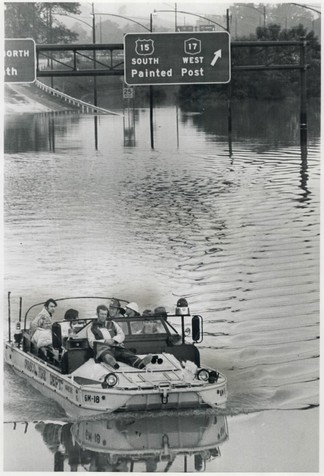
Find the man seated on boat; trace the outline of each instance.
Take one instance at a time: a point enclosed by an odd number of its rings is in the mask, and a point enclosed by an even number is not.
[[[43,309],[40,312],[33,320],[30,325],[30,335],[32,336],[38,327],[43,327],[42,323],[47,322],[50,326],[52,323],[52,318],[54,313],[57,306],[57,304],[55,300],[51,298],[45,302]]]
[[[162,317],[165,320],[167,320],[167,315],[166,308],[163,306],[159,306],[154,309],[154,315]]]
[[[109,318],[108,308],[104,305],[99,305],[97,308],[97,317],[87,329],[87,336],[90,347],[95,351],[95,360],[99,362],[104,362],[116,369],[120,368],[116,360],[123,362],[133,367],[140,369],[144,369],[152,360],[152,354],[149,354],[142,359],[132,352],[122,346],[125,339],[125,335],[121,328],[116,322]]]
[[[132,328],[134,333],[139,334],[153,334],[157,333],[164,332],[164,329],[160,321],[152,319],[153,320],[146,320],[138,322],[139,323],[133,322],[132,324]],[[155,315],[153,311],[149,309],[147,309],[143,311],[142,316],[145,317],[150,317],[154,318]]]
[[[113,298],[110,303],[109,306],[109,315],[111,318],[122,317],[124,316],[126,311],[123,309],[122,308],[119,300],[115,298]]]

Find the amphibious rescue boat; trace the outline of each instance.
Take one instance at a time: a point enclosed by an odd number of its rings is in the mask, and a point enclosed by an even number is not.
[[[202,407],[214,408],[224,406],[227,398],[227,381],[225,376],[215,369],[201,365],[199,351],[196,345],[203,340],[203,318],[199,315],[190,316],[189,308],[185,299],[180,299],[175,310],[175,314],[147,316],[114,318],[125,333],[124,346],[143,358],[148,353],[154,354],[153,361],[142,370],[136,369],[120,362],[119,370],[115,370],[107,364],[96,362],[87,338],[87,327],[91,325],[97,304],[109,304],[113,298],[99,297],[79,297],[54,299],[59,304],[55,314],[63,313],[68,308],[73,307],[78,309],[80,317],[72,335],[62,337],[62,327],[66,321],[55,318],[55,322],[52,326],[52,345],[46,354],[41,354],[31,341],[29,322],[38,312],[43,303],[34,304],[26,312],[22,323],[22,301],[20,297],[19,317],[12,340],[11,326],[10,293],[8,299],[8,308],[9,338],[5,345],[5,361],[20,375],[26,377],[31,384],[47,396],[56,400],[70,415],[81,414],[85,416],[102,412],[193,408]],[[178,324],[171,325],[170,318],[180,319]],[[191,328],[185,328],[185,321],[191,318]],[[127,304],[126,300],[118,300]],[[189,334],[192,342],[188,342]]]

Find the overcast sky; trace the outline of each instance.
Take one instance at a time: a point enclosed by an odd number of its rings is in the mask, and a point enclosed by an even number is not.
[[[94,2],[96,11],[102,10],[107,12],[116,13],[120,12],[125,15],[129,14],[138,16],[141,15],[148,17],[150,13],[154,11],[154,9],[174,10],[175,6],[175,2],[169,1],[170,2],[165,2],[150,0],[145,2],[141,1],[130,0],[126,2],[111,0],[103,2],[98,0]],[[217,14],[225,14],[226,10],[230,4],[229,2],[213,1],[208,1],[201,2],[184,0],[176,2],[178,10],[184,10],[196,13],[201,13],[205,12]],[[90,5],[88,4],[90,9]]]
[[[129,0],[125,2],[121,1],[111,0],[106,1],[94,0],[95,12],[100,13],[112,13],[127,16],[136,19],[149,22],[150,13],[152,13],[156,10],[169,10],[173,11],[175,7],[175,2],[164,2],[152,0],[145,1]],[[201,2],[186,0],[180,0],[176,2],[178,10],[182,10],[202,15],[226,15],[226,9],[237,2],[225,2],[218,0],[205,0]],[[158,12],[153,16],[160,21],[172,22],[175,15],[171,12]],[[88,18],[91,12],[91,2],[81,2],[83,14]],[[319,10],[321,9],[320,3],[309,1],[300,1],[301,5],[307,5]],[[288,2],[272,1],[270,2],[263,2],[267,5],[274,5],[277,3],[290,3]],[[185,16],[179,12],[179,25]],[[252,2],[239,0],[237,3],[254,3]],[[259,7],[259,2],[254,2],[255,7]],[[186,16],[187,23],[189,24],[190,16]],[[318,17],[318,13],[314,13],[314,17]]]

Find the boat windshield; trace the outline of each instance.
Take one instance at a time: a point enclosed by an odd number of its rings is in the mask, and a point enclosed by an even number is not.
[[[137,321],[131,321],[130,324],[131,334],[157,334],[166,333],[166,330],[163,325],[161,321],[157,320],[142,320],[138,319]]]

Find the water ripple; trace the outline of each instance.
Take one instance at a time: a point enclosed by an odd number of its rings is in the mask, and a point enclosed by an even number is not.
[[[123,138],[117,126],[118,118],[100,117],[100,148],[94,153],[88,138],[89,118],[72,121],[69,130],[71,140],[79,149],[66,147],[67,129],[58,132],[57,151],[7,153],[5,160],[5,199],[6,285],[32,302],[53,295],[66,295],[66,289],[77,289],[79,295],[92,289],[138,301],[143,308],[161,304],[173,311],[176,298],[183,296],[188,298],[192,312],[204,315],[205,339],[201,345],[202,361],[222,369],[228,376],[230,392],[228,410],[232,414],[269,409],[310,408],[318,404],[319,340],[319,258],[320,140],[311,138],[307,158],[296,145],[296,139],[283,123],[267,136],[235,136],[232,145],[233,155],[229,158],[227,138],[222,130],[216,140],[203,115],[183,118],[180,128],[180,146],[175,148],[169,122],[169,110],[158,109],[158,120],[170,133],[170,139],[164,143],[157,130],[156,151],[150,151],[145,141],[144,122],[139,120],[136,147],[123,148]]]

